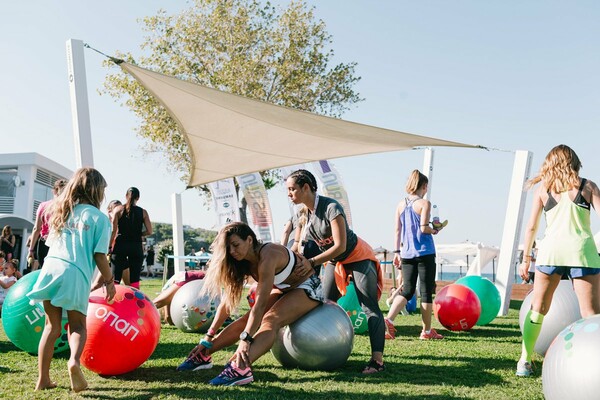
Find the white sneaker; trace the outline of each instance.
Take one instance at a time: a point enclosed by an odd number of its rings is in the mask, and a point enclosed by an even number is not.
[[[516,371],[516,376],[523,377],[530,377],[533,373],[533,368],[530,362],[519,360]]]

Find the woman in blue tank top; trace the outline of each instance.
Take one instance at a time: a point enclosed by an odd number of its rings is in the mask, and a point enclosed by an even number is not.
[[[431,327],[433,296],[435,292],[435,278],[436,270],[434,236],[438,233],[439,229],[431,227],[429,223],[431,207],[431,202],[423,198],[428,189],[428,178],[417,170],[413,170],[405,187],[408,196],[397,205],[396,216],[395,252],[393,263],[397,268],[401,268],[403,283],[399,295],[395,296],[385,321],[387,330],[386,338],[395,339],[395,328],[393,324],[393,320],[413,296],[416,289],[417,276],[419,278],[421,291],[421,312],[423,328],[419,338],[423,340],[444,338]]]

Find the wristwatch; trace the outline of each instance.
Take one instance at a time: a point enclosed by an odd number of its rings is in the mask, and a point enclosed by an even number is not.
[[[240,334],[239,339],[245,341],[251,344],[253,343],[254,339],[248,332],[244,331]]]

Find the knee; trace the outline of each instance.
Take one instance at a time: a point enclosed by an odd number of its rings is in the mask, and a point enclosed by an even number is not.
[[[431,292],[423,292],[425,293],[421,293],[421,302],[426,303],[433,303],[433,293]]]
[[[407,285],[403,285],[400,294],[403,297],[408,301],[414,296],[416,289],[416,287]]]
[[[61,335],[61,326],[59,325],[46,325],[46,328],[45,328],[48,332],[48,337],[50,340],[54,340],[58,339]]]
[[[268,312],[263,318],[262,323],[261,321],[260,331],[268,331],[277,332],[283,325],[275,312]]]

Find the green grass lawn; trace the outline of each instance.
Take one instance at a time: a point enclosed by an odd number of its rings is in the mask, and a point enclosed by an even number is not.
[[[370,354],[369,340],[366,334],[356,336],[352,355],[343,368],[332,372],[322,372],[282,369],[270,353],[254,364],[255,383],[242,387],[223,388],[210,386],[205,383],[219,373],[226,360],[235,348],[213,355],[214,369],[196,372],[176,372],[175,368],[201,337],[197,334],[186,334],[171,326],[163,325],[159,344],[152,356],[137,370],[121,376],[102,377],[84,369],[90,388],[80,395],[70,393],[66,364],[69,352],[58,353],[52,363],[52,377],[60,386],[56,389],[39,393],[33,391],[37,376],[37,357],[19,350],[9,341],[0,326],[0,398],[15,399],[60,399],[75,398],[98,399],[282,399],[359,399],[363,400],[400,399],[543,399],[539,361],[535,378],[525,379],[515,377],[515,365],[520,353],[520,333],[518,325],[519,302],[512,302],[508,316],[498,318],[487,326],[474,328],[469,332],[450,332],[440,327],[436,320],[435,327],[447,337],[441,341],[424,342],[417,339],[421,329],[419,315],[400,316],[395,320],[399,337],[392,341],[386,341],[385,358],[387,370],[382,373],[363,377],[358,371],[368,360]],[[160,290],[161,282],[155,279],[142,281],[142,290],[152,299]],[[113,348],[105,350],[119,354],[123,349]],[[382,302],[382,309],[387,312],[387,307]]]

